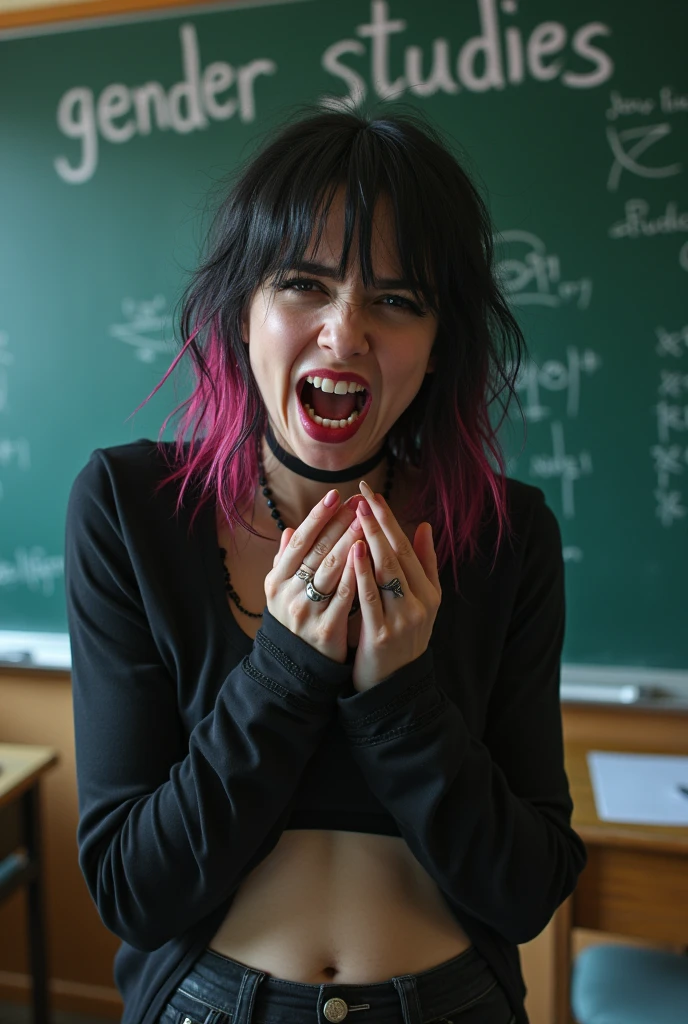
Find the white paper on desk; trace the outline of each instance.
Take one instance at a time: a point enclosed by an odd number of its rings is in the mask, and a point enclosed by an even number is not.
[[[587,751],[587,758],[598,818],[602,820],[629,823],[667,825],[688,825],[688,797],[678,790],[679,783],[688,788],[688,756],[641,754],[604,751]]]

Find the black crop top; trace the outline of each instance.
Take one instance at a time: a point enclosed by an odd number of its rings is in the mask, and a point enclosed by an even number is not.
[[[104,925],[123,940],[115,961],[115,980],[124,1000],[123,1024],[154,1024],[174,988],[216,933],[243,878],[270,853],[286,828],[340,829],[400,836],[437,884],[453,914],[503,984],[519,1024],[527,1024],[518,946],[538,935],[573,889],[586,860],[585,846],[570,826],[572,807],[563,760],[559,676],[564,627],[564,575],[559,527],[539,488],[508,480],[509,507],[516,536],[501,548],[492,572],[492,527],[482,534],[482,556],[462,567],[457,592],[448,566],[441,574],[442,600],[427,651],[364,693],[353,689],[350,665],[333,662],[293,634],[266,610],[255,641],[241,630],[228,606],[211,502],[200,509],[190,537],[188,507],[176,519],[174,486],[153,493],[166,468],[154,441],[142,441],[95,451],[72,485],[66,521],[65,578],[71,650],[79,809],[79,863]]]

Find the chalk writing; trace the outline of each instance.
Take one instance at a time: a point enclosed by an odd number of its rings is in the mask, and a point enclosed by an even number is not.
[[[348,90],[344,96],[328,92],[318,99],[322,106],[340,110],[361,105],[371,89],[380,101],[393,101],[408,93],[421,99],[440,94],[481,93],[519,87],[528,78],[541,83],[556,83],[570,90],[588,90],[602,86],[614,75],[614,61],[600,44],[612,34],[610,26],[595,20],[571,29],[560,21],[548,20],[526,30],[514,22],[520,10],[515,0],[477,0],[479,31],[459,44],[442,36],[431,41],[429,53],[405,37],[408,21],[392,16],[388,0],[371,0],[369,21],[355,26],[354,37],[333,41],[320,56],[321,67]],[[234,65],[219,59],[203,65],[196,26],[188,20],[179,27],[182,77],[168,89],[154,79],[128,86],[121,79],[103,86],[99,92],[82,83],[67,90],[57,101],[56,119],[59,132],[78,146],[78,151],[56,156],[52,164],[59,177],[68,184],[84,184],[97,172],[101,143],[124,144],[157,131],[172,131],[182,136],[208,129],[212,122],[253,122],[257,115],[257,91],[267,87],[262,80],[277,75],[278,63],[264,56]],[[425,34],[427,11],[417,15]],[[121,52],[122,79],[129,54]],[[367,79],[359,70],[362,58],[368,65]],[[232,40],[230,28],[218,38]],[[398,52],[399,37],[403,37],[403,53]],[[285,49],[292,47],[288,35],[284,41]],[[351,57],[359,68],[345,62]]]
[[[535,304],[556,308],[575,300],[579,309],[589,308],[592,292],[592,282],[590,278],[582,278],[577,281],[561,281],[560,259],[558,255],[547,253],[545,242],[530,232],[519,230],[506,230],[498,236],[497,241],[505,243],[511,252],[513,246],[522,246],[524,251],[497,261],[497,272],[508,300],[520,304]]]
[[[539,422],[551,415],[551,408],[542,404],[540,397],[540,389],[552,392],[566,392],[566,415],[571,418],[577,417],[580,406],[580,388],[582,375],[593,375],[602,365],[601,356],[589,348],[581,352],[576,346],[568,346],[566,352],[566,362],[550,359],[539,365],[536,359],[525,361],[521,366],[515,382],[516,389],[524,394],[524,413],[529,422]]]
[[[122,302],[122,311],[128,322],[109,326],[109,333],[125,344],[132,346],[136,357],[139,361],[149,364],[155,361],[157,355],[169,352],[169,346],[162,335],[171,322],[171,315],[162,313],[167,304],[163,295],[157,295],[151,300],[138,301],[126,297]]]
[[[672,132],[671,124],[662,123],[618,131],[613,127],[608,127],[606,133],[608,142],[614,157],[607,181],[607,190],[616,192],[623,170],[627,171],[633,175],[644,178],[659,179],[674,176],[681,173],[683,164],[677,163],[665,164],[661,166],[648,166],[638,160],[648,149],[658,143]],[[626,150],[625,143],[640,140]]]
[[[548,479],[559,477],[561,481],[561,495],[564,518],[575,518],[574,484],[581,476],[590,475],[593,470],[592,459],[589,452],[584,451],[575,456],[566,452],[564,430],[562,422],[551,422],[552,453],[533,454],[530,459],[530,475],[537,478]]]
[[[638,197],[627,201],[624,207],[625,214],[623,219],[612,225],[608,231],[609,237],[615,239],[648,237],[657,235],[688,231],[688,211],[679,212],[676,201],[667,202],[665,212],[653,218],[648,217],[650,207],[648,202]]]
[[[394,44],[407,31],[407,20],[390,17],[390,5],[384,0],[372,0],[370,21],[355,28],[356,38],[338,40],[327,48],[321,58],[323,68],[346,85],[348,92],[344,97],[325,93],[320,99],[322,105],[335,109],[355,108],[367,98],[369,81],[377,98],[386,101],[398,100],[406,92],[424,98],[440,93],[455,95],[464,91],[478,93],[518,86],[528,77],[540,82],[558,81],[567,88],[586,89],[600,86],[611,78],[615,66],[609,54],[591,41],[611,35],[610,27],[599,21],[588,23],[573,31],[569,45],[569,30],[563,23],[551,20],[536,25],[526,38],[520,26],[510,23],[503,27],[500,18],[509,20],[518,15],[518,4],[513,0],[477,0],[480,25],[479,34],[464,41],[452,56],[453,42],[445,37],[433,40],[429,71],[424,75],[426,55],[420,46],[406,45],[402,55]],[[368,80],[357,70],[341,60],[348,56],[370,60]],[[566,49],[591,66],[580,72],[567,67]],[[404,74],[393,74],[396,55],[399,68]]]
[[[662,356],[670,356],[674,358],[679,358],[688,353],[688,323],[681,328],[673,332],[668,331],[662,326],[657,327],[655,332],[657,336],[656,354]]]
[[[625,97],[616,90],[612,90],[610,94],[610,105],[606,112],[607,119],[613,121],[626,116],[647,116],[652,114],[658,107],[661,113],[670,115],[688,112],[688,94],[680,94],[675,92],[672,86],[663,86],[659,88],[657,101],[651,97]]]
[[[676,369],[674,364],[671,369],[660,367],[657,391],[659,401],[653,406],[658,443],[649,446],[657,483],[654,493],[656,515],[662,525],[667,528],[688,515],[682,492],[676,487],[684,482],[688,465],[688,446],[683,439],[688,430],[688,403],[681,400],[688,397],[688,373],[682,368]],[[662,358],[679,359],[688,354],[688,324],[674,331],[669,331],[660,326],[655,329],[657,340],[655,353]]]
[[[15,550],[13,562],[0,559],[0,587],[12,588],[23,585],[32,591],[42,591],[43,596],[51,596],[55,591],[55,580],[63,576],[64,570],[64,556],[48,556],[42,547],[33,547],[29,550],[21,547]]]
[[[173,85],[167,93],[158,81],[149,81],[140,86],[130,87],[119,82],[105,86],[96,99],[92,89],[82,86],[69,89],[60,99],[57,108],[57,125],[66,137],[77,140],[81,147],[77,164],[62,154],[54,159],[54,167],[60,177],[69,184],[81,184],[89,180],[97,170],[100,138],[114,144],[126,143],[136,136],[149,136],[154,126],[158,131],[170,130],[182,135],[207,128],[211,120],[226,121],[237,115],[241,122],[250,123],[256,119],[255,89],[257,78],[276,73],[278,66],[270,59],[255,59],[237,68],[225,62],[215,61],[203,69],[195,26],[186,22],[179,29],[182,56],[183,80]],[[236,86],[236,97],[227,95],[227,90]]]
[[[669,492],[658,489],[654,493],[657,502],[656,513],[663,526],[668,527],[678,520],[685,518],[688,510],[682,503],[682,495],[677,491],[673,491]]]

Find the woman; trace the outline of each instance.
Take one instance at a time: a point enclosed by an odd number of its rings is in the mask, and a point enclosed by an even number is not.
[[[559,527],[540,490],[508,478],[488,411],[512,387],[524,341],[495,281],[489,217],[480,197],[439,135],[417,116],[311,112],[278,131],[240,173],[216,215],[207,257],[186,291],[181,321],[184,346],[192,355],[197,379],[172,443],[146,441],[96,450],[73,484],[67,518],[66,577],[72,654],[80,818],[80,864],[104,924],[122,939],[114,974],[124,1000],[123,1024],[340,1021],[354,1011],[359,1022],[527,1024],[517,945],[536,937],[574,887],[587,855],[570,822],[572,807],[564,768],[558,684],[564,621],[563,568]]]

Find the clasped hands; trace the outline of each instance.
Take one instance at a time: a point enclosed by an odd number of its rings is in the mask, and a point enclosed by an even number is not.
[[[279,550],[264,583],[268,610],[278,621],[330,659],[343,664],[346,660],[348,621],[356,593],[360,602],[361,624],[359,641],[353,666],[352,679],[355,690],[366,690],[421,655],[427,648],[441,598],[436,554],[429,522],[418,524],[412,546],[382,495],[374,493],[363,480],[360,493],[341,504],[338,491],[331,491],[315,506],[298,529],[286,528],[282,533]],[[313,573],[312,584],[320,593],[332,595],[328,600],[315,602],[306,597],[306,583],[295,574],[305,567]],[[378,587],[398,578],[404,597]]]

